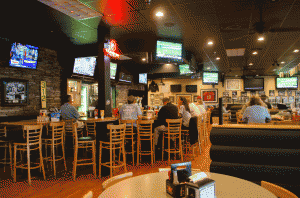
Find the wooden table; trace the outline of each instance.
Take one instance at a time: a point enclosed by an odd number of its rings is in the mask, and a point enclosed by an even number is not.
[[[25,125],[36,125],[40,124],[45,125],[50,123],[50,121],[48,122],[37,122],[37,119],[33,119],[31,120],[26,120],[11,122],[1,122],[0,124],[9,125],[20,125],[18,126]]]
[[[152,173],[129,178],[125,180],[119,182],[103,191],[99,198],[121,198],[128,197],[126,198],[153,197],[161,198],[168,197],[172,197],[166,193],[166,180],[168,177],[168,172],[159,172],[157,173]],[[263,198],[276,198],[276,196],[267,190],[260,186],[254,183],[239,178],[217,173],[207,173],[211,179],[216,180],[216,198],[244,198],[248,197]]]
[[[83,121],[88,121],[103,122],[109,122],[118,120],[118,118],[114,117],[106,117],[102,119],[100,118],[97,119],[93,118],[82,117],[77,120],[81,121],[85,122]]]

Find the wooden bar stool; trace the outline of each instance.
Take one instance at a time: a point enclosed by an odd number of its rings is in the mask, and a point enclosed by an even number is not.
[[[99,156],[99,177],[101,177],[101,166],[104,166],[110,168],[110,177],[114,176],[113,175],[113,169],[119,168],[120,167],[124,167],[125,172],[127,172],[126,162],[125,149],[124,144],[125,136],[126,124],[116,125],[109,124],[111,125],[107,125],[107,127],[110,131],[110,141],[108,142],[100,141]],[[109,162],[101,162],[102,154],[102,148],[104,149],[108,149],[110,152],[110,158]],[[116,160],[116,151],[123,155],[122,156],[123,160],[121,162],[120,158],[120,154],[118,160]]]
[[[133,123],[137,122],[134,120],[119,120],[119,123],[122,124],[126,124],[125,137],[125,154],[132,154],[132,164],[134,165],[135,146],[135,142],[134,137],[135,135],[133,127]],[[131,149],[130,151],[126,151],[126,147],[127,141],[131,143]]]
[[[210,131],[211,129],[211,125],[210,121],[211,111],[207,111],[205,114],[204,121],[204,145],[206,146],[208,144]]]
[[[88,120],[83,124],[85,124],[85,128],[87,132],[87,136],[90,137],[92,137],[96,139],[96,122],[94,121]]]
[[[51,121],[50,126],[52,133],[48,135],[51,135],[43,139],[44,143],[46,147],[50,146],[51,148],[51,156],[43,158],[48,161],[52,161],[53,163],[54,174],[56,178],[56,167],[55,162],[60,160],[64,160],[65,171],[66,169],[67,171],[65,156],[63,136],[65,132],[65,126],[64,128],[65,123],[63,122],[52,122]],[[55,148],[58,149],[56,148],[60,145],[61,145],[62,151],[62,156],[56,156],[55,153]]]
[[[166,121],[168,124],[168,131],[164,133],[163,132],[162,147],[162,160],[163,158],[163,154],[165,150],[168,154],[168,162],[170,165],[170,154],[172,153],[175,155],[177,153],[180,155],[181,159],[182,162],[183,160],[182,150],[181,135],[181,131],[182,119],[166,119]],[[164,147],[164,140],[167,139],[168,141],[168,147],[166,150]],[[171,147],[171,139],[175,142],[173,150]],[[178,139],[179,146],[177,149],[176,143],[176,139]]]
[[[271,192],[275,195],[277,196],[275,197],[290,198],[298,198],[295,194],[286,189],[272,183],[267,182],[265,181],[261,181],[261,186]]]
[[[5,149],[4,152],[4,157],[3,161],[2,158],[0,162],[2,164],[4,164],[4,171],[5,173],[6,165],[9,164],[10,164],[11,168],[11,173],[12,171],[12,159],[11,146],[11,142],[8,138],[7,140],[7,133],[6,126],[0,126],[0,148],[4,148]],[[7,162],[7,148],[9,148],[10,162]]]
[[[140,159],[142,155],[151,155],[151,164],[153,167],[153,162],[155,158],[155,148],[152,131],[152,125],[154,122],[154,120],[138,120],[137,123],[137,132],[138,130],[137,139],[137,165],[139,165]],[[141,141],[150,141],[150,151],[142,151],[141,146]]]
[[[73,178],[75,181],[76,177],[76,172],[77,166],[89,165],[93,165],[93,173],[96,179],[96,157],[95,159],[96,153],[96,142],[95,138],[88,136],[90,137],[79,137],[78,139],[77,128],[77,123],[73,123],[72,126],[73,129],[72,129],[74,137],[75,144],[74,145],[74,153],[73,172]],[[78,160],[78,149],[80,148],[86,150],[91,149],[92,151],[92,159],[85,158]]]
[[[190,150],[191,146],[189,140],[189,131],[188,129],[184,129],[186,130],[181,129],[182,143],[183,150],[186,152],[183,152],[183,155],[188,155],[188,151]]]
[[[31,184],[31,175],[30,171],[31,169],[42,168],[44,179],[46,179],[43,161],[42,152],[42,144],[41,137],[43,125],[24,125],[23,128],[26,138],[23,142],[14,142],[14,182],[16,182],[16,168],[27,169],[28,169],[28,181],[30,186]],[[27,164],[25,164],[19,163],[18,166],[16,160],[17,158],[17,153],[18,149],[20,151],[27,151]],[[35,163],[31,162],[30,154],[30,152],[34,150],[38,150],[39,152],[40,158],[40,162],[39,163]],[[33,166],[33,165],[37,165],[38,166]]]

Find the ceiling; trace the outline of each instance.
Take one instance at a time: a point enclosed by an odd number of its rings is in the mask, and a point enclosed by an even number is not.
[[[1,38],[12,38],[29,37],[36,41],[45,42],[50,46],[54,45],[71,44],[82,45],[93,44],[97,42],[98,26],[101,20],[111,27],[110,37],[117,40],[121,52],[137,61],[142,63],[141,59],[147,55],[149,61],[154,44],[157,38],[167,38],[182,42],[185,50],[193,54],[198,64],[204,64],[203,70],[219,71],[227,76],[257,75],[277,75],[281,72],[287,72],[300,63],[300,52],[295,54],[294,49],[300,49],[300,19],[299,15],[300,0],[78,0],[40,0],[38,1],[22,1],[17,4],[12,1],[7,7],[10,11],[10,15],[1,14],[2,27],[7,27],[0,32]],[[62,4],[76,2],[77,4],[73,4],[84,18],[71,17],[64,12]],[[46,3],[58,3],[57,10],[50,8]],[[264,22],[264,29],[259,28],[259,23],[255,29],[253,25],[260,21]],[[160,17],[154,16],[157,11],[163,12],[164,16]],[[83,7],[89,10],[95,16],[88,16],[88,11],[84,11]],[[257,41],[260,35],[264,35],[265,41]],[[208,45],[209,41],[213,41],[213,45]],[[257,55],[251,54],[257,50]]]

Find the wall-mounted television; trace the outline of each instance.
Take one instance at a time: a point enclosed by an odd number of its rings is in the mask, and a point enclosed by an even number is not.
[[[1,79],[2,87],[2,92],[1,97],[2,95],[1,102],[2,106],[6,106],[27,105],[28,103],[28,81],[26,80],[14,79],[8,78],[4,78],[6,79]]]
[[[219,80],[219,73],[217,72],[203,72],[202,81],[203,84],[209,84],[214,85],[218,84]]]
[[[115,63],[110,62],[110,79],[115,79],[117,70],[117,64]]]
[[[190,66],[187,64],[182,64],[184,65],[179,65],[180,75],[185,75],[194,73],[190,70]]]
[[[172,85],[170,86],[171,92],[181,92],[181,85],[179,84],[177,85]]]
[[[11,45],[10,58],[9,65],[13,67],[28,68],[32,69],[36,69],[38,56],[38,47],[33,46],[25,44],[17,43],[16,42]]]
[[[88,76],[94,76],[95,69],[96,63],[96,57],[77,57],[79,58],[75,58],[74,66],[73,69],[73,73]]]
[[[197,92],[197,85],[186,85],[186,92],[190,92],[195,93]]]
[[[264,78],[245,78],[244,81],[244,90],[247,91],[251,91],[264,90]]]
[[[142,84],[147,84],[147,73],[140,73],[139,76],[139,83]]]
[[[298,77],[296,76],[292,76],[294,77],[278,78],[277,76],[276,81],[276,88],[279,89],[297,89],[298,87]]]
[[[156,58],[159,59],[167,59],[177,61],[182,61],[182,43],[170,42],[164,41],[160,41],[158,40],[156,44]]]
[[[119,82],[131,83],[132,81],[132,75],[127,74],[123,72],[120,72],[119,77]]]

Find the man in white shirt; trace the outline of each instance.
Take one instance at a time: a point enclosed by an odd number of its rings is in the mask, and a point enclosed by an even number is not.
[[[120,111],[120,119],[123,120],[137,120],[140,115],[141,117],[142,113],[141,108],[137,105],[134,103],[135,99],[135,97],[131,95],[131,96],[128,97],[128,104],[125,104],[121,106]],[[136,123],[133,123],[134,127],[136,127]]]

